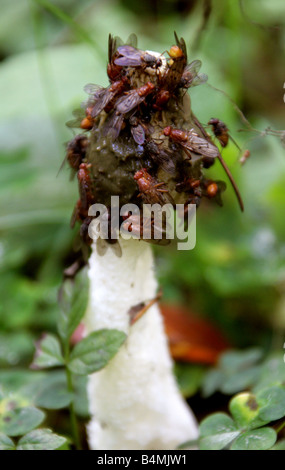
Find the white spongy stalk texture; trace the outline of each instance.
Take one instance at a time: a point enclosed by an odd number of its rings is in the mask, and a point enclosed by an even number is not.
[[[173,364],[169,352],[161,314],[157,305],[153,305],[133,326],[129,325],[129,309],[138,303],[148,301],[156,295],[157,285],[153,268],[153,257],[151,248],[147,243],[136,240],[121,240],[122,257],[117,257],[112,249],[108,249],[104,256],[99,256],[94,242],[89,268],[90,290],[89,304],[85,319],[86,333],[103,328],[117,329],[128,333],[128,339],[116,355],[103,370],[89,376],[88,390],[91,418],[88,428],[88,441],[91,449],[106,450],[174,449],[183,442],[197,438],[198,430],[196,422],[191,410],[180,395],[172,370]]]

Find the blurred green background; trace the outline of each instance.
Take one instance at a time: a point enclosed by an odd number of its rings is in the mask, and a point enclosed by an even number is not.
[[[202,72],[208,74],[210,84],[226,92],[241,108],[257,132],[237,132],[246,127],[232,103],[225,95],[205,85],[194,88],[190,93],[193,111],[205,125],[211,117],[217,117],[226,122],[232,135],[243,150],[250,149],[251,158],[241,168],[238,149],[231,143],[222,153],[237,181],[245,203],[245,213],[241,213],[230,184],[225,194],[223,208],[211,203],[203,203],[197,214],[197,246],[192,252],[182,252],[162,247],[155,247],[158,276],[163,289],[165,301],[178,302],[215,324],[233,347],[240,348],[259,345],[267,351],[274,349],[282,352],[285,326],[285,222],[285,157],[281,134],[274,136],[261,133],[269,126],[275,130],[285,129],[284,100],[284,42],[285,3],[281,0],[251,0],[244,2],[233,0],[171,0],[136,2],[129,0],[52,0],[1,0],[0,36],[0,276],[0,365],[2,369],[18,368],[31,363],[34,340],[44,331],[54,331],[57,310],[57,292],[62,280],[62,271],[72,262],[74,234],[69,227],[70,216],[77,198],[77,183],[69,181],[69,169],[58,172],[65,155],[65,143],[73,137],[72,131],[64,126],[74,110],[86,97],[82,89],[87,82],[108,85],[106,71],[108,33],[126,38],[133,32],[137,34],[140,48],[161,51],[169,50],[174,41],[173,32],[185,38],[189,60],[202,59]],[[218,163],[207,173],[218,179],[227,179]]]

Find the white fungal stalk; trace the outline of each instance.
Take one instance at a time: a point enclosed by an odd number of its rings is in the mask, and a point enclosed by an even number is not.
[[[154,275],[153,257],[151,247],[144,241],[132,240],[120,240],[122,251],[122,257],[118,258],[112,249],[108,249],[104,256],[98,256],[95,242],[89,262],[90,296],[85,321],[87,333],[103,328],[117,329],[127,333],[128,338],[117,354],[102,371],[89,376],[88,390],[91,418],[88,428],[88,437],[90,448],[99,450],[174,449],[184,441],[197,438],[198,430],[196,422],[191,410],[180,395],[172,370],[173,363],[169,353],[162,317],[157,304],[153,305],[134,325],[130,326],[130,317],[128,312],[131,307],[155,297],[157,289],[157,282]]]

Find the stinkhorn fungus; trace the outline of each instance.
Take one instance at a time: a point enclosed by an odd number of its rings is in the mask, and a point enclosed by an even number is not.
[[[204,171],[213,164],[216,158],[220,160],[230,178],[242,207],[241,198],[217,147],[191,110],[187,89],[207,81],[207,76],[199,73],[201,63],[198,59],[187,65],[187,54],[184,40],[175,34],[176,44],[170,48],[168,60],[162,54],[137,49],[134,34],[125,45],[117,38],[109,37],[109,60],[107,69],[110,85],[106,88],[90,84],[84,88],[89,97],[69,126],[84,129],[85,133],[75,137],[67,146],[67,161],[77,175],[80,197],[73,212],[72,223],[81,222],[80,233],[83,245],[91,247],[89,262],[89,275],[90,285],[89,304],[85,318],[86,333],[102,328],[119,329],[129,336],[117,354],[102,371],[89,376],[88,393],[91,417],[88,427],[90,449],[174,449],[184,441],[196,439],[198,434],[197,424],[191,410],[181,397],[172,371],[172,365],[161,315],[156,302],[151,302],[143,315],[133,319],[133,312],[147,305],[157,294],[157,285],[150,243],[169,244],[165,224],[161,226],[160,236],[154,236],[155,222],[151,213],[148,219],[141,217],[146,205],[182,207],[182,218],[187,217],[189,204],[199,206],[202,197],[213,199],[221,205],[221,195],[226,183],[206,179]],[[99,216],[97,210],[105,207],[105,212]],[[105,224],[103,240],[101,228]]]

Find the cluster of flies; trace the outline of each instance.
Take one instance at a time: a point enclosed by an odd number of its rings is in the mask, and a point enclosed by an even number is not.
[[[193,117],[195,125],[200,129],[200,135],[193,129],[176,128],[170,125],[161,126],[161,140],[152,138],[152,116],[163,112],[173,98],[179,101],[188,88],[201,84],[207,80],[207,76],[199,73],[202,61],[196,60],[187,65],[187,54],[184,40],[175,34],[176,44],[169,49],[167,60],[164,56],[153,55],[136,47],[136,37],[132,34],[126,44],[122,44],[120,39],[109,36],[109,59],[107,69],[110,85],[106,88],[95,85],[86,85],[85,90],[90,97],[79,112],[74,113],[76,119],[67,123],[71,127],[78,127],[87,132],[77,135],[67,146],[67,160],[78,180],[79,190],[79,199],[75,207],[72,218],[72,227],[78,220],[81,224],[81,237],[85,243],[89,244],[88,227],[91,219],[88,215],[88,208],[96,202],[94,195],[94,184],[91,165],[88,161],[87,155],[90,138],[88,132],[102,126],[106,137],[114,142],[125,129],[137,145],[143,146],[145,150],[158,165],[171,168],[171,162],[175,157],[172,148],[178,148],[190,162],[195,156],[200,158],[205,169],[211,166],[217,158],[223,166],[236,193],[241,209],[243,205],[241,197],[234,181],[217,147],[204,127]],[[131,176],[137,185],[137,200],[152,204],[175,203],[166,184],[141,163],[142,167],[134,172]],[[186,204],[193,203],[199,204],[202,197],[215,198],[225,187],[222,182],[217,182],[200,177],[190,177],[186,175],[180,176],[175,189],[177,193],[183,192],[189,195]],[[221,120],[212,118],[208,123],[222,148],[227,145],[230,137],[227,127]],[[133,79],[134,74],[147,77],[139,87]],[[160,144],[168,138],[169,150]],[[155,76],[155,80],[151,80],[148,70]],[[135,231],[135,220],[131,229]],[[137,227],[138,235],[141,227]]]

